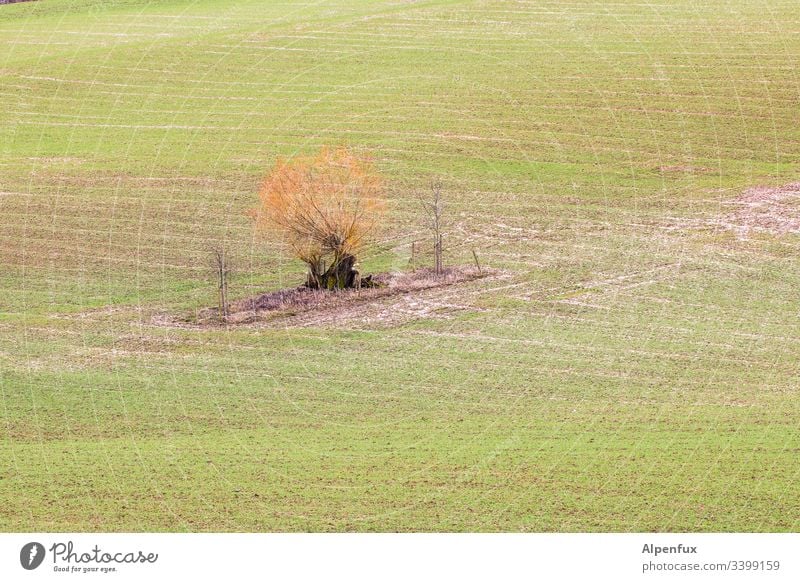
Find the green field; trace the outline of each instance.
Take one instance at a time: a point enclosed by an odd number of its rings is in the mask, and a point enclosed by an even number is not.
[[[777,187],[800,180],[800,14],[791,0],[627,1],[395,0],[255,1],[42,0],[0,7],[0,531],[795,531],[800,527],[800,226],[800,196],[782,195],[759,207],[740,203],[751,186]],[[388,186],[387,225],[363,262],[369,272],[406,269],[413,240],[429,250],[416,196],[435,177],[442,179],[448,203],[446,262],[467,265],[474,249],[496,276],[369,305],[363,315],[283,321],[276,324],[201,328],[169,324],[216,303],[208,247],[224,243],[235,260],[230,292],[236,299],[302,282],[302,264],[257,236],[247,212],[256,202],[260,181],[278,156],[312,153],[324,144],[345,144],[372,155]]]

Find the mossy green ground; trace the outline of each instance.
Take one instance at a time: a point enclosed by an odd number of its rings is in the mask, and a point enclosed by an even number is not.
[[[728,1],[691,2],[331,1],[323,2],[43,0],[0,7],[0,529],[7,531],[336,531],[409,530],[550,531],[791,531],[800,526],[800,360],[798,236],[763,232],[742,239],[724,228],[694,227],[729,211],[729,203],[751,184],[780,185],[800,177],[799,16],[794,2]],[[157,324],[159,314],[185,315],[215,303],[209,246],[227,244],[235,262],[231,293],[238,298],[300,282],[301,267],[256,236],[246,212],[255,202],[259,181],[276,158],[342,142],[372,154],[389,187],[388,225],[363,265],[373,271],[406,268],[412,240],[426,240],[415,197],[434,176],[444,181],[449,213],[447,261],[471,262],[471,250],[506,275],[443,291],[439,309],[389,325],[371,321],[336,326],[186,329]]]

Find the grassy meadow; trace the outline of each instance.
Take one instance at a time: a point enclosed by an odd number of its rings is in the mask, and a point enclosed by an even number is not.
[[[780,198],[780,216],[749,229],[738,198],[751,186],[777,187],[800,180],[800,13],[790,0],[687,1],[329,0],[311,2],[239,0],[39,0],[0,7],[0,531],[797,531],[800,526],[800,271],[798,230],[775,227],[800,219],[800,198]],[[217,303],[209,247],[225,244],[234,263],[230,292],[235,299],[301,283],[303,268],[286,251],[258,237],[249,216],[262,178],[278,157],[315,152],[324,144],[345,144],[371,155],[387,184],[387,224],[361,262],[367,271],[407,270],[413,241],[431,257],[416,195],[440,177],[447,201],[446,262],[469,265],[473,248],[494,277],[383,301],[360,316],[209,328],[169,323]]]

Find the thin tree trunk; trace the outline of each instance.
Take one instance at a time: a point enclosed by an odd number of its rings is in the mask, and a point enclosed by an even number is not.
[[[435,240],[434,249],[434,269],[437,276],[441,275],[443,270],[442,251],[443,246],[442,242],[442,238],[441,234],[437,233]]]
[[[213,251],[218,281],[218,306],[220,319],[225,322],[230,312],[228,300],[228,284],[229,266],[226,252],[224,248],[216,248]]]

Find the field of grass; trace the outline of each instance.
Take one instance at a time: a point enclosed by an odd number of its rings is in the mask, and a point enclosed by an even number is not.
[[[792,1],[411,0],[231,1],[39,0],[0,8],[0,531],[796,531],[800,526],[800,262],[800,235],[773,228],[735,229],[736,198],[753,185],[777,187],[800,179],[800,14]],[[447,262],[469,263],[472,249],[500,275],[379,304],[382,316],[293,324],[195,328],[164,324],[164,317],[185,317],[216,302],[208,246],[226,244],[235,264],[230,292],[236,299],[301,282],[302,267],[257,237],[246,211],[255,204],[259,181],[277,158],[342,143],[372,154],[389,187],[388,227],[363,262],[368,271],[406,269],[412,241],[426,241],[415,195],[434,177],[442,178],[448,203]],[[783,218],[800,218],[800,208],[788,197]]]

